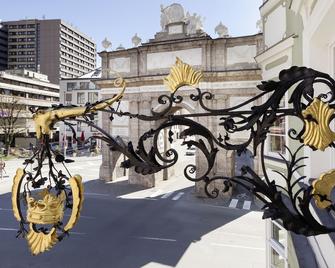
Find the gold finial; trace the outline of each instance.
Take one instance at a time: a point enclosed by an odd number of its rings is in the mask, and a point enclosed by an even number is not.
[[[33,115],[33,119],[35,124],[35,129],[37,138],[40,139],[42,136],[42,134],[50,135],[53,127],[55,123],[61,120],[80,116],[101,110],[107,107],[112,105],[114,102],[119,101],[122,97],[125,90],[126,84],[124,80],[120,77],[114,81],[114,86],[120,86],[122,89],[120,93],[109,99],[105,100],[99,102],[90,107],[67,107],[56,109],[52,108],[44,110],[39,110]]]
[[[63,219],[64,211],[65,194],[63,190],[60,195],[57,196],[51,193],[45,188],[39,195],[40,199],[36,200],[28,194],[26,199],[28,207],[27,214],[27,218],[28,222],[36,224],[56,224]]]
[[[329,104],[323,102],[316,97],[311,104],[306,109],[302,114],[304,118],[305,128],[304,134],[302,136],[303,142],[307,145],[314,148],[324,151],[329,145],[331,143],[335,140],[335,133],[330,129],[329,125],[331,117],[334,114],[335,110],[329,107]],[[312,117],[315,121],[310,120],[309,117]]]
[[[315,180],[313,183],[313,188],[312,193],[317,205],[320,209],[324,209],[332,205],[331,201],[331,193],[333,189],[335,186],[335,169],[334,169],[330,171],[321,175],[319,179]],[[329,200],[322,200],[320,196],[324,196],[324,197]]]
[[[164,78],[164,82],[173,94],[179,88],[186,85],[197,87],[200,81],[203,77],[203,75],[201,71],[196,71],[189,65],[183,62],[177,56],[176,63],[170,70],[170,74],[166,77]]]

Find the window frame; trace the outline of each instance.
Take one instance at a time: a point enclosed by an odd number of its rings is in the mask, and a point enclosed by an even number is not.
[[[288,233],[284,227],[277,221],[267,220],[266,227],[267,225],[267,246],[266,244],[267,250],[267,267],[273,268],[277,268],[273,264],[272,254],[272,250],[274,250],[280,257],[284,259],[285,268],[289,268],[288,257]],[[275,226],[284,232],[285,236],[285,241],[286,242],[282,243],[273,238],[272,233],[273,235],[273,227]]]
[[[77,104],[85,104],[86,102],[85,92],[77,92]],[[83,96],[83,98],[82,96],[83,100],[79,99],[79,95]]]
[[[269,132],[266,139],[265,146],[266,149],[265,150],[267,155],[272,157],[277,158],[279,157],[279,153],[285,157],[286,155],[287,157],[287,148],[283,147],[283,152],[277,151],[271,151],[270,137],[273,136],[277,136],[284,137],[284,145],[287,146],[288,144],[288,137],[289,139],[288,132],[288,119],[285,115],[284,118],[284,133],[282,134],[272,134]],[[284,103],[284,105],[279,107],[282,108],[288,108],[288,93],[286,92],[283,99]]]

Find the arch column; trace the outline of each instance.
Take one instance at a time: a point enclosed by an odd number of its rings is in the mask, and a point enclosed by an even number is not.
[[[104,141],[101,144],[102,160],[102,164],[100,165],[99,174],[99,179],[106,181],[110,181],[112,180],[113,168],[111,161],[111,153],[109,148]],[[111,122],[109,118],[109,114],[105,113],[102,113],[102,123],[103,129],[109,132],[110,128]]]
[[[130,140],[134,142],[133,146],[136,148],[140,136],[144,133],[150,130],[152,126],[150,121],[141,121],[135,118],[136,119],[130,119],[129,124],[130,135]],[[138,114],[139,113],[149,115],[151,112],[151,99],[146,98],[136,95],[129,103],[129,107],[130,113]],[[129,169],[129,176],[128,180],[129,184],[135,184],[144,186],[149,188],[155,186],[155,175],[151,174],[144,176],[140,174],[135,172],[134,168]],[[145,142],[145,148],[147,149],[152,146],[152,140],[150,139]]]
[[[209,175],[210,177],[218,175],[225,176],[233,176],[234,169],[235,165],[233,154],[226,151],[220,148],[217,153],[215,162],[212,170]],[[218,117],[211,117],[205,120],[203,118],[200,122],[214,133],[215,137],[219,137],[219,126],[218,128],[219,121]],[[211,102],[211,109],[218,109],[227,108],[229,99],[227,95],[217,95]],[[199,151],[196,155],[196,164],[199,175],[205,170],[207,166],[207,162]],[[202,197],[207,197],[204,189],[205,187],[205,182],[201,181],[195,183],[195,191],[197,196]],[[220,190],[220,195],[225,195],[223,196],[231,195],[231,190],[226,193],[222,193],[223,187],[224,189],[223,181],[212,182],[212,188],[216,188]]]

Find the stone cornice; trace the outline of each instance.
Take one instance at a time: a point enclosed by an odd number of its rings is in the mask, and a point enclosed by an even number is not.
[[[258,69],[253,69],[249,70],[237,70],[217,72],[204,72],[204,77],[201,82],[222,82],[233,81],[231,82],[238,81],[252,81],[256,80],[257,81],[261,80],[261,71]],[[128,87],[148,86],[155,85],[163,85],[163,80],[168,74],[162,75],[145,76],[133,77],[123,77],[126,81]],[[101,79],[93,82],[101,89],[106,88],[114,88],[114,79]]]
[[[292,35],[287,38],[283,40],[282,40],[269,48],[262,53],[258,55],[255,57],[256,61],[260,64],[264,64],[264,62],[271,58],[275,55],[279,54],[281,52],[290,48],[294,45],[294,41],[295,35]]]

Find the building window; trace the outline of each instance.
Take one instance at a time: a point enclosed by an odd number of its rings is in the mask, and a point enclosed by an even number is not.
[[[74,82],[68,82],[67,85],[67,90],[71,90],[75,89],[76,85],[76,83]]]
[[[285,144],[286,146],[286,132],[287,134],[286,128],[287,130],[286,123],[286,118],[284,117],[280,117],[276,119],[276,120],[273,124],[269,129],[269,135],[267,140],[268,146],[268,151],[270,154],[274,154],[276,156],[280,153],[284,155],[285,155],[286,151]],[[280,108],[285,108],[286,106],[286,97],[281,100],[279,107]]]
[[[275,268],[288,268],[288,262],[287,255],[288,257],[287,242],[287,232],[284,228],[279,221],[268,221],[269,224],[267,230],[268,228],[268,240],[267,238],[268,243],[267,247],[269,259],[268,260],[269,262],[268,267]]]
[[[89,92],[88,95],[88,102],[93,103],[97,102],[98,100],[98,93],[96,92]]]
[[[278,153],[285,154],[285,136],[286,132],[285,127],[285,119],[286,118],[282,117],[277,119],[274,123],[269,129],[269,151],[274,153]]]
[[[89,82],[80,82],[80,89],[89,89]]]
[[[77,93],[77,103],[80,104],[84,104],[85,102],[85,93]]]
[[[72,100],[72,94],[71,93],[69,94],[65,94],[65,100],[66,104],[71,104]]]
[[[83,130],[82,127],[82,122],[77,122],[77,130],[78,132]]]
[[[94,124],[94,125],[98,126],[98,116],[96,115],[94,115],[94,117],[92,121]],[[91,132],[95,132],[96,130],[97,129],[91,126],[90,128]]]

